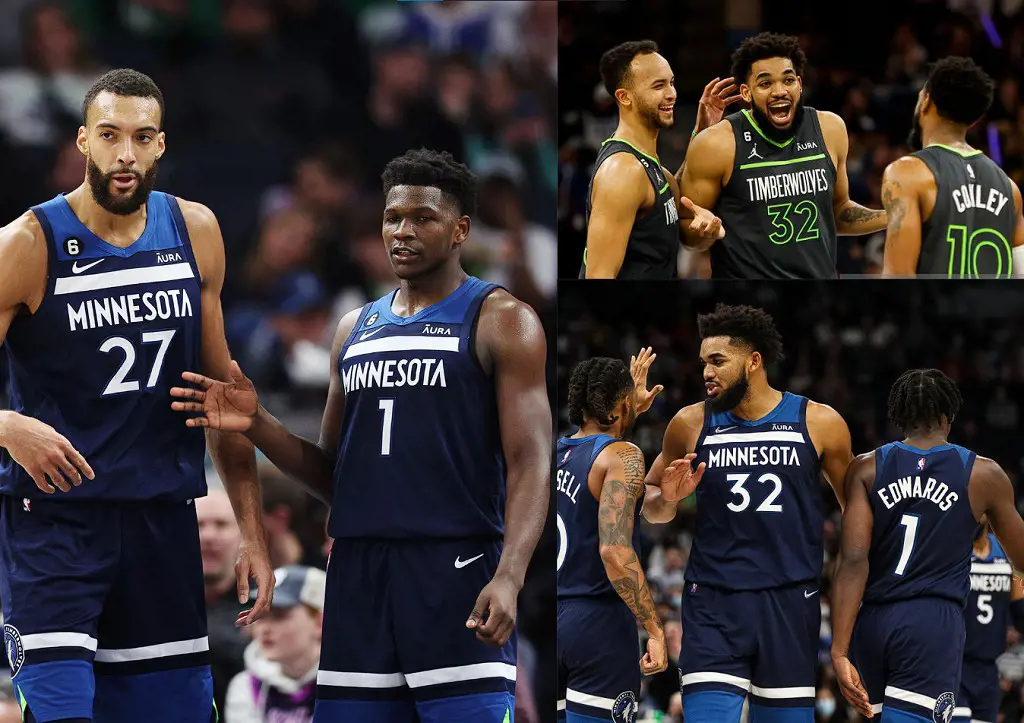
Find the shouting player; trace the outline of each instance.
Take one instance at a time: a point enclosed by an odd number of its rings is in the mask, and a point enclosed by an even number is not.
[[[836,278],[837,236],[870,234],[886,227],[886,212],[864,208],[850,200],[846,165],[850,139],[839,115],[803,106],[801,73],[806,59],[796,37],[762,33],[745,40],[734,53],[732,75],[740,83],[741,96],[751,107],[732,114],[692,139],[681,172],[680,193],[699,206],[712,210],[721,220],[726,235],[710,247],[713,278]]]
[[[772,318],[761,309],[720,304],[713,312],[698,317],[707,401],[682,408],[665,430],[663,448],[648,475],[643,514],[652,523],[673,519],[679,501],[692,490],[687,478],[664,479],[664,469],[678,459],[692,460],[706,467],[697,494],[697,518],[682,602],[683,637],[680,664],[683,709],[686,723],[737,723],[747,693],[755,720],[766,715],[777,721],[813,722],[820,613],[818,583],[823,556],[820,473],[824,473],[842,505],[842,481],[852,456],[850,434],[845,422],[831,407],[770,387],[766,367],[782,357],[783,343]]]
[[[915,369],[905,373],[891,386],[888,419],[903,431],[906,438],[857,457],[851,465],[846,480],[847,503],[842,522],[842,546],[832,594],[832,659],[844,697],[868,718],[882,711],[885,722],[952,721],[964,652],[965,627],[963,612],[970,591],[971,549],[978,521],[986,516],[1015,565],[1024,564],[1024,522],[1015,508],[1012,484],[998,464],[948,441],[950,427],[963,401],[954,382],[937,369]]]
[[[476,197],[474,175],[448,153],[419,149],[391,161],[382,173],[386,202],[383,223],[384,246],[401,286],[395,291],[342,317],[332,348],[331,382],[318,443],[293,435],[259,405],[253,385],[233,362],[231,384],[192,374],[184,376],[203,390],[174,388],[175,410],[202,413],[185,424],[243,431],[277,466],[332,502],[329,532],[334,541],[328,573],[315,723],[343,720],[504,723],[514,708],[515,655],[514,632],[517,597],[547,515],[552,423],[545,384],[545,338],[535,312],[499,287],[467,275],[460,264],[460,248],[469,235]]]
[[[85,182],[73,191],[44,202],[0,230],[0,335],[9,363],[12,410],[0,411],[0,546],[5,646],[12,666],[14,688],[27,722],[208,723],[215,719],[198,525],[193,499],[206,494],[203,432],[184,427],[166,402],[171,383],[186,369],[202,368],[209,377],[231,379],[220,299],[225,270],[224,246],[215,216],[207,207],[154,191],[158,164],[165,151],[163,95],[149,76],[124,68],[103,74],[86,94],[76,145],[88,161]],[[261,503],[252,445],[240,435],[209,430],[206,440],[238,519],[244,541],[237,569],[239,602],[247,600],[250,574],[259,586],[259,599],[239,622],[252,622],[267,611],[274,580],[260,518]]]
[[[1024,275],[1024,222],[1020,189],[992,160],[966,143],[967,129],[986,114],[993,100],[994,81],[969,58],[951,56],[937,61],[918,96],[910,142],[913,153],[890,164],[883,175],[882,199],[889,217],[882,274],[889,276],[927,275],[948,278],[1005,278]]]

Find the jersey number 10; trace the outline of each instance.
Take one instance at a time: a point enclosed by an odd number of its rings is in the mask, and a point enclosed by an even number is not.
[[[946,239],[950,246],[949,253],[948,278],[979,278],[978,258],[984,249],[989,248],[988,254],[994,254],[995,262],[995,277],[1009,278],[1012,274],[1012,247],[1008,240],[1000,233],[994,229],[988,228],[977,229],[972,232],[964,225],[949,225]],[[959,255],[958,272],[953,268]]]

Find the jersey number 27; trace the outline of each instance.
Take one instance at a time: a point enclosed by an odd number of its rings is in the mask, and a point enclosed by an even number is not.
[[[118,350],[124,352],[124,359],[103,390],[102,396],[106,396],[128,392],[140,391],[140,380],[127,378],[135,364],[137,355],[135,345],[125,337],[116,336],[106,339],[99,348],[99,352],[108,353]],[[142,332],[141,344],[159,344],[153,363],[146,380],[146,388],[153,388],[159,378],[166,354],[176,330],[149,331]]]

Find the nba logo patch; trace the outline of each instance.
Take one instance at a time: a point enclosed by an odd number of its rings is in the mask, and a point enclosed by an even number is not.
[[[951,692],[946,692],[937,698],[935,706],[933,710],[933,721],[936,723],[951,723],[954,714],[955,704],[954,694]]]
[[[571,449],[566,451],[561,461],[561,465],[565,463],[569,457],[571,453]]]
[[[625,691],[618,696],[614,701],[611,711],[611,718],[614,723],[635,723],[636,711],[636,699],[633,691]]]
[[[23,510],[26,512],[31,512],[31,499],[27,498],[23,498]]]
[[[919,470],[923,470],[925,466],[925,460],[923,457],[918,460],[917,466]]]
[[[697,589],[697,585],[696,583],[692,583],[690,587],[690,593],[692,594],[696,593]]]
[[[25,660],[25,652],[19,631],[13,625],[4,624],[4,640],[10,667],[12,672],[12,677],[17,675]]]
[[[369,316],[366,320],[365,325],[367,327],[372,326],[376,321],[379,313],[375,312]]]

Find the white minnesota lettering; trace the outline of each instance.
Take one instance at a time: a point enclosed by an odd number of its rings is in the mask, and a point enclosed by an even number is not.
[[[796,448],[791,446],[745,446],[741,447],[728,447],[709,450],[708,468],[734,466],[759,466],[763,465],[778,466],[801,466]]]
[[[374,387],[387,388],[409,386],[447,386],[443,360],[434,358],[415,358],[411,359],[366,361],[354,363],[342,372],[342,377],[345,393],[355,390]]]
[[[1009,592],[1011,589],[1012,576],[1008,574],[1004,575],[997,575],[975,574],[971,573],[970,578],[972,591],[989,592]]]
[[[188,294],[184,289],[170,289],[154,292],[148,292],[106,297],[81,301],[76,305],[68,302],[67,307],[70,331],[138,323],[161,319],[192,317],[194,313]]]

